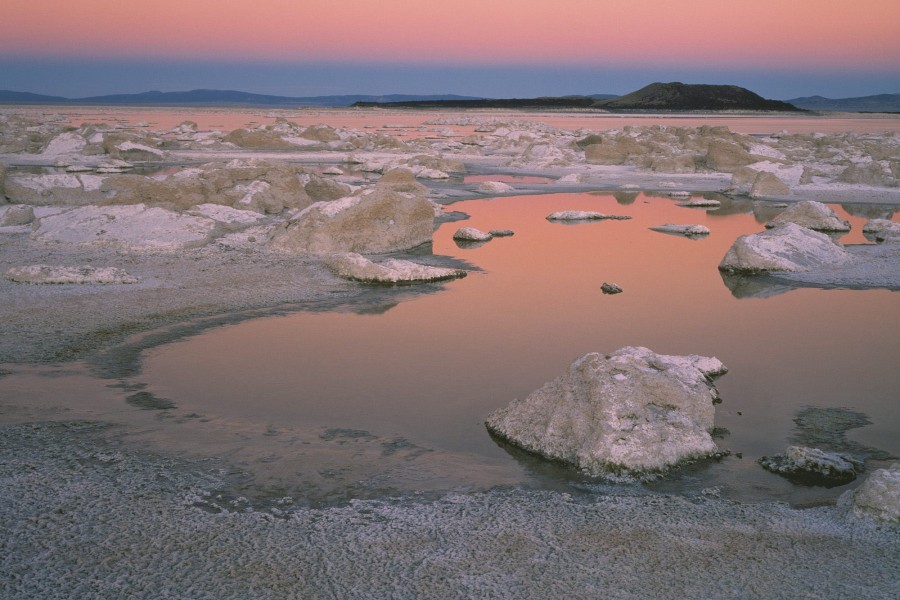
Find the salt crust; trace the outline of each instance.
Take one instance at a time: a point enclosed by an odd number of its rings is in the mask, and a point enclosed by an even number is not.
[[[0,505],[0,595],[11,598],[136,598],[185,597],[222,600],[253,598],[511,598],[686,598],[801,597],[886,599],[897,596],[900,543],[896,528],[861,519],[846,519],[842,507],[792,508],[782,503],[740,504],[710,496],[568,494],[550,491],[502,490],[446,496],[431,500],[416,498],[354,501],[346,506],[313,509],[301,508],[302,498],[282,498],[266,503],[251,498],[235,505],[216,497],[227,481],[206,464],[134,451],[103,439],[103,426],[81,422],[0,427],[0,479],[6,499]]]
[[[18,283],[41,284],[131,284],[138,283],[140,280],[121,269],[109,267],[103,268],[88,266],[71,267],[43,265],[31,265],[11,268],[5,273],[5,278]]]

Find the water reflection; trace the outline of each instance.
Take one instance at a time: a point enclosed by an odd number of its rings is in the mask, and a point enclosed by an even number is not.
[[[672,199],[641,196],[624,210],[614,195],[556,194],[460,202],[453,207],[470,215],[467,225],[483,230],[512,228],[517,235],[462,249],[451,239],[457,225],[443,224],[434,235],[433,252],[471,262],[482,271],[444,285],[442,293],[422,295],[371,314],[301,313],[261,319],[215,330],[148,352],[140,379],[158,397],[171,399],[184,412],[202,414],[227,428],[265,429],[270,423],[285,431],[364,430],[381,441],[400,439],[426,453],[384,453],[374,446],[365,468],[378,468],[380,483],[399,490],[480,485],[486,482],[552,486],[580,478],[517,458],[491,440],[482,423],[487,414],[559,375],[573,359],[590,351],[610,351],[628,345],[645,345],[660,353],[717,355],[731,370],[717,385],[725,402],[717,408],[716,425],[732,432],[718,444],[734,453],[720,462],[697,466],[658,486],[723,486],[733,497],[818,500],[832,491],[800,491],[754,464],[757,457],[782,452],[791,439],[792,420],[801,406],[848,406],[871,417],[872,424],[853,433],[864,444],[900,454],[900,409],[893,400],[900,381],[895,365],[900,350],[897,296],[882,290],[864,291],[799,289],[787,295],[764,278],[725,284],[716,266],[736,236],[762,230],[756,216],[749,211],[727,215],[678,207]],[[587,222],[564,227],[546,221],[546,215],[559,209],[628,213],[632,220]],[[699,240],[657,235],[648,226],[690,222],[708,226],[712,234]],[[282,446],[279,460],[308,482],[324,467],[307,447],[300,462]],[[245,437],[240,450],[261,478],[270,467],[252,458],[259,441]],[[600,283],[615,280],[626,292],[614,296],[602,295]],[[836,210],[858,230],[865,219]],[[352,460],[347,482],[359,473]],[[736,297],[761,298],[765,301],[739,301]],[[417,480],[417,469],[430,474]]]

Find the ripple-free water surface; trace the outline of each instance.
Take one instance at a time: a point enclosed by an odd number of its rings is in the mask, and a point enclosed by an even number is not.
[[[762,455],[782,452],[797,433],[793,419],[803,407],[844,407],[867,415],[873,424],[851,431],[848,436],[867,446],[900,456],[900,294],[891,291],[799,289],[765,297],[735,298],[716,267],[737,236],[763,230],[762,224],[779,211],[764,204],[724,200],[721,209],[709,211],[679,207],[674,200],[640,194],[558,194],[465,201],[452,206],[472,217],[464,224],[482,229],[513,229],[516,235],[461,249],[450,238],[460,223],[443,224],[434,235],[434,252],[467,261],[480,269],[434,293],[407,300],[381,313],[303,313],[259,319],[220,328],[148,352],[139,378],[151,392],[174,401],[181,411],[256,431],[318,430],[348,446],[378,439],[382,453],[375,461],[401,460],[390,448],[421,450],[401,454],[406,467],[387,487],[400,490],[418,489],[408,467],[424,457],[454,456],[438,487],[519,483],[542,486],[562,486],[573,475],[505,451],[488,436],[482,421],[491,411],[525,395],[563,372],[572,360],[591,351],[607,352],[629,345],[642,345],[661,353],[718,356],[731,371],[716,382],[724,401],[717,409],[716,424],[724,433],[717,443],[735,453],[719,462],[692,467],[658,488],[673,489],[719,485],[734,497],[751,500],[776,497],[804,503],[835,497],[842,489],[801,488],[763,470],[754,461]],[[550,212],[569,209],[629,215],[632,220],[559,224],[544,219]],[[702,223],[712,231],[708,237],[693,239],[650,231],[648,227],[668,223]],[[332,472],[342,467],[317,465],[314,452],[279,475],[280,480],[305,477],[304,469]],[[252,468],[262,472],[286,458],[291,450],[266,448]],[[854,226],[844,243],[865,242],[859,232],[866,219],[833,207]],[[600,292],[602,282],[617,282],[625,292],[611,297]],[[254,435],[248,434],[241,450],[253,456]],[[201,437],[188,442],[203,446]]]

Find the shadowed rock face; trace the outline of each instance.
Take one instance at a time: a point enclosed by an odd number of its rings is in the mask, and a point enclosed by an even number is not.
[[[529,395],[490,415],[486,423],[490,432],[520,447],[549,459],[562,461],[594,475],[620,471],[636,474],[665,470],[685,460],[716,455],[717,449],[709,433],[713,426],[714,407],[719,395],[710,379],[727,371],[716,358],[658,355],[646,348],[628,347],[607,355],[592,352],[575,361],[563,375]]]

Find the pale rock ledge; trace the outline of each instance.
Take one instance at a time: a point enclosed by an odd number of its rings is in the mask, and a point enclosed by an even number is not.
[[[642,476],[665,471],[681,462],[718,455],[718,450],[709,433],[714,424],[714,405],[720,399],[711,379],[726,372],[724,364],[712,357],[659,355],[643,347],[627,347],[607,355],[591,352],[572,363],[566,373],[532,393],[523,400],[517,400],[491,414],[485,423],[489,431],[504,440],[548,459],[562,461],[592,475],[615,473]]]
[[[329,256],[324,263],[335,275],[347,279],[369,283],[388,284],[407,284],[440,281],[465,277],[468,272],[462,269],[439,267],[424,265],[410,261],[395,259],[388,259],[379,264],[372,261],[356,253],[346,253]]]
[[[39,264],[19,267],[10,268],[5,274],[5,278],[16,283],[41,284],[130,284],[139,283],[139,279],[120,269],[111,267],[99,268],[88,266],[70,267]]]

